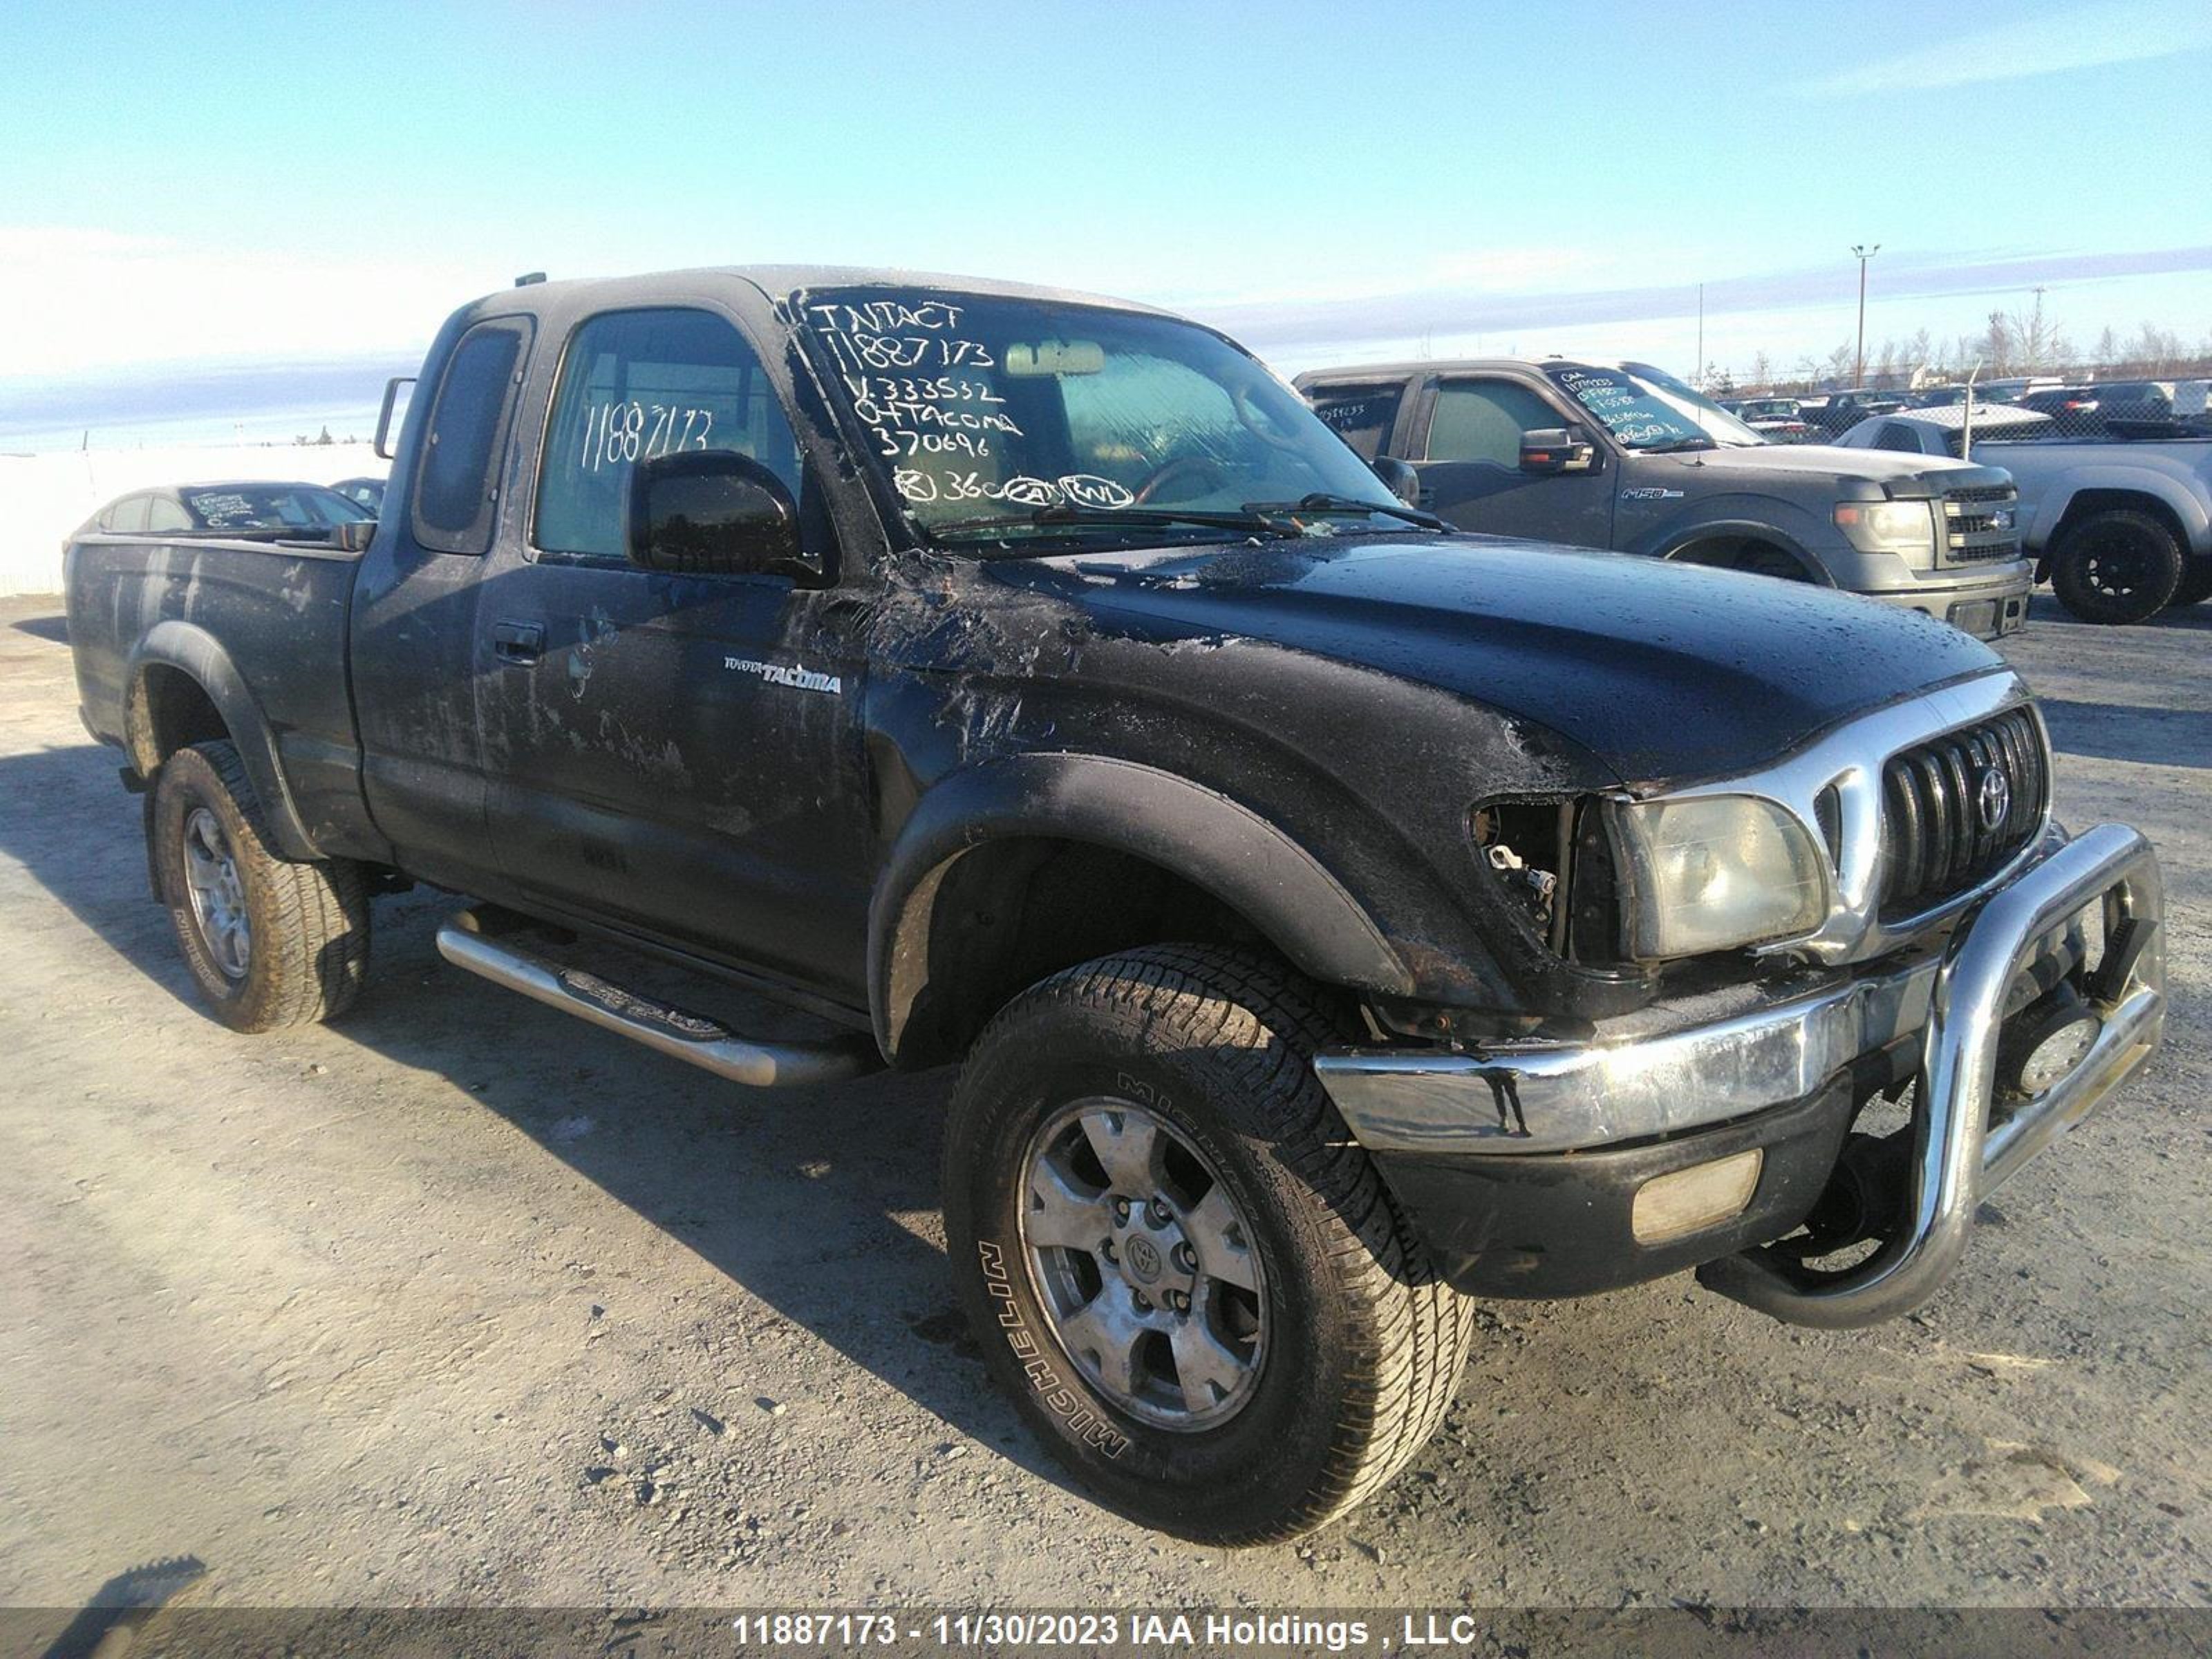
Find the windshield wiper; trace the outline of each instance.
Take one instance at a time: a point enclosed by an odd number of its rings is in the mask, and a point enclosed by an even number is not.
[[[1720,447],[1718,442],[1708,434],[1686,437],[1662,443],[1636,447],[1637,453],[1648,454],[1677,453]]]
[[[1293,501],[1246,502],[1242,505],[1247,513],[1343,513],[1380,514],[1422,527],[1447,532],[1451,526],[1433,514],[1395,501],[1382,504],[1331,492],[1312,492]]]
[[[1036,528],[1107,526],[1159,527],[1183,525],[1279,537],[1297,536],[1297,526],[1251,507],[1234,512],[1170,509],[1093,507],[1058,503],[1037,507],[1024,514],[989,515],[927,526],[932,537],[967,532],[1031,527]]]

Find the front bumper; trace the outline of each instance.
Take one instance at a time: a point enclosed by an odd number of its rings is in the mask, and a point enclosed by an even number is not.
[[[1574,1295],[1702,1264],[1705,1283],[1778,1317],[1824,1327],[1865,1324],[1904,1313],[1926,1300],[1957,1264],[1978,1200],[2092,1111],[2148,1056],[2161,1034],[2165,1006],[2161,890],[2154,855],[2136,830],[2105,824],[2028,866],[1963,917],[1943,951],[1821,988],[1736,993],[1727,1008],[1691,1006],[1589,1044],[1522,1042],[1471,1052],[1341,1049],[1320,1055],[1316,1069],[1354,1136],[1371,1152],[1453,1284],[1491,1294]],[[1819,1196],[1871,1068],[1918,1075],[1906,1223],[1868,1261],[1840,1273],[1822,1273],[1764,1245],[1795,1229]],[[1996,1108],[1997,1045],[2017,981],[2081,913],[2102,902],[2104,951],[2080,988],[2100,1028],[2071,1071],[2033,1098]],[[1765,1166],[1746,1209],[1725,1222],[1655,1249],[1637,1245],[1626,1221],[1634,1193],[1652,1177],[1757,1146]]]
[[[2000,580],[1943,584],[1930,580],[1911,589],[1894,589],[1869,592],[1866,596],[1902,609],[1913,610],[1946,622],[1978,638],[1990,640],[2011,635],[2024,626],[2033,583],[2032,569],[2023,562],[2008,562],[2003,568],[2007,574]]]

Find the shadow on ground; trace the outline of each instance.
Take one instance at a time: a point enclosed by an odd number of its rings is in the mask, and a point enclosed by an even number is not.
[[[451,896],[420,890],[375,904],[372,974],[361,1003],[327,1030],[406,1068],[441,1075],[758,1299],[965,1435],[1002,1449],[1025,1469],[1068,1486],[989,1382],[954,1301],[942,1249],[933,1240],[941,1120],[950,1073],[879,1074],[836,1086],[770,1093],[745,1091],[466,976],[436,957],[434,927],[459,904]],[[198,1010],[164,911],[148,896],[138,805],[117,790],[108,751],[91,744],[0,757],[0,848],[135,969]],[[716,986],[708,1009],[763,1035],[787,1036],[805,1016]]]
[[[2038,701],[2051,733],[2053,747],[2060,752],[2117,760],[2201,769],[2212,769],[2212,720],[2202,711],[2042,697]]]

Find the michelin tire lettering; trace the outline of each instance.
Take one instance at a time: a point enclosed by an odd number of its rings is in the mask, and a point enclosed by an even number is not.
[[[978,1241],[977,1248],[988,1291],[999,1305],[997,1319],[1032,1389],[1048,1409],[1065,1420],[1070,1431],[1085,1443],[1097,1448],[1110,1458],[1118,1458],[1130,1443],[1060,1381],[1019,1312],[1000,1248],[988,1241]]]

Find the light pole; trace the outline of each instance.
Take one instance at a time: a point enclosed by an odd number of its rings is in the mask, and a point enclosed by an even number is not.
[[[1859,289],[1856,356],[1854,386],[1864,385],[1864,324],[1868,263],[1880,250],[1880,244],[1870,245],[1855,245],[1851,251],[1859,261]]]
[[[1701,283],[1698,284],[1697,314],[1697,357],[1692,382],[1701,391],[1705,390],[1704,340],[1705,304],[1705,284]]]

